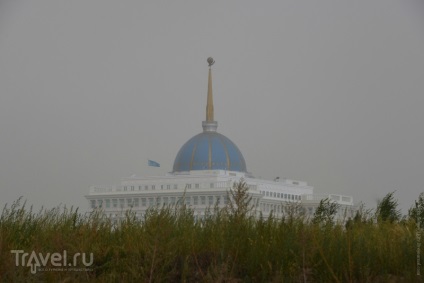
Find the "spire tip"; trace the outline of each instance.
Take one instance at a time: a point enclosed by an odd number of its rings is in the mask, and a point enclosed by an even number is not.
[[[211,57],[210,56],[207,60],[207,61],[209,65],[210,68],[215,62],[213,58]]]

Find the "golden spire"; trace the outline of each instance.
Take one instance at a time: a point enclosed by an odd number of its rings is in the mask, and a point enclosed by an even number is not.
[[[209,65],[208,86],[207,100],[206,113],[206,122],[213,122],[214,120],[214,108],[213,103],[212,84],[212,76],[211,67],[215,62],[212,57],[208,57],[207,61]]]
[[[213,94],[212,96],[212,78],[211,67],[215,62],[213,58],[209,57],[207,61],[209,65],[208,88],[207,100],[206,111],[206,120],[202,122],[203,131],[206,132],[216,132],[218,124],[214,119]]]

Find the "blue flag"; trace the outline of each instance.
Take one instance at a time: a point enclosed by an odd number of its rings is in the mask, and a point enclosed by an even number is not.
[[[160,167],[160,164],[157,162],[150,160],[148,160],[148,166],[156,167]]]

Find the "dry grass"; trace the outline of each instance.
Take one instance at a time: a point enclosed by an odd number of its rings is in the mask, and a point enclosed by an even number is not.
[[[142,220],[138,220],[130,212],[124,221],[116,225],[97,212],[85,216],[72,209],[59,208],[35,213],[17,200],[11,207],[3,209],[0,220],[0,282],[7,282],[201,282],[422,282],[416,275],[417,246],[415,221],[411,220],[393,223],[385,222],[376,224],[365,219],[350,223],[348,227],[336,224],[321,225],[295,216],[278,219],[273,218],[261,219],[248,214],[235,217],[227,210],[216,211],[201,221],[195,221],[192,211],[183,206],[149,210]],[[94,253],[94,262],[88,271],[63,271],[30,273],[30,267],[16,266],[14,256],[10,251],[19,249],[27,252],[48,253],[67,251],[69,259],[77,252]]]

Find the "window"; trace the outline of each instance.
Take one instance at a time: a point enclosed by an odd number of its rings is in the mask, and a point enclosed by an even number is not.
[[[98,207],[100,207],[101,209],[103,202],[103,200],[99,200],[97,201]]]
[[[149,206],[153,206],[154,204],[154,198],[149,198]]]
[[[96,208],[96,200],[91,200],[91,208]]]
[[[156,204],[159,205],[161,201],[161,197],[157,197],[156,200]]]
[[[161,190],[165,189],[164,188],[164,185],[161,185]]]
[[[278,193],[277,196],[277,198],[280,198],[280,193]]]
[[[224,204],[227,204],[228,203],[228,199],[227,195],[224,195],[223,198]]]
[[[167,189],[169,190],[170,189],[170,185],[167,185]]]
[[[132,200],[133,199],[129,198],[127,200],[127,205],[128,207],[132,207]]]
[[[191,184],[186,184],[185,188],[187,189],[191,189]]]
[[[139,205],[139,198],[134,198],[133,201],[133,205],[134,207],[138,207]]]
[[[199,189],[200,185],[199,187],[199,184],[195,184],[195,188],[198,189]]]
[[[193,203],[194,205],[198,205],[198,196],[193,196]]]
[[[276,197],[276,193],[274,191],[273,196]]]
[[[210,188],[214,188],[214,183],[210,183]]]
[[[185,199],[185,203],[186,205],[190,205],[191,203],[191,197],[186,197]]]
[[[124,206],[124,201],[126,200],[122,199],[119,199],[119,203],[121,208],[125,207]]]
[[[266,196],[268,197],[269,196],[269,192],[267,190],[266,192]]]
[[[208,199],[208,203],[209,205],[213,205],[213,196],[209,196]]]
[[[127,186],[124,186],[124,191],[127,191]]]
[[[175,197],[171,197],[170,200],[171,200],[171,204],[175,204],[176,200],[176,198]]]
[[[168,197],[163,197],[163,204],[166,205],[168,204]]]
[[[145,185],[145,190],[148,190],[148,185]]]
[[[110,208],[110,199],[106,199],[106,208]]]
[[[182,204],[182,197],[178,197],[177,202],[177,204]]]
[[[174,184],[174,189],[178,189],[178,185],[176,184]]]
[[[138,190],[141,190],[142,186],[140,186],[139,185]]]
[[[134,186],[131,186],[131,191],[134,191]]]
[[[118,203],[117,200],[118,199],[112,199],[112,203],[114,208],[117,208]]]
[[[146,206],[147,205],[146,198],[141,198],[141,202],[142,206]]]
[[[220,203],[220,196],[217,196],[216,199],[216,204],[219,205]]]
[[[201,204],[204,205],[206,204],[206,197],[204,196],[199,197],[201,198]]]
[[[155,190],[155,185],[152,185],[152,190]]]

